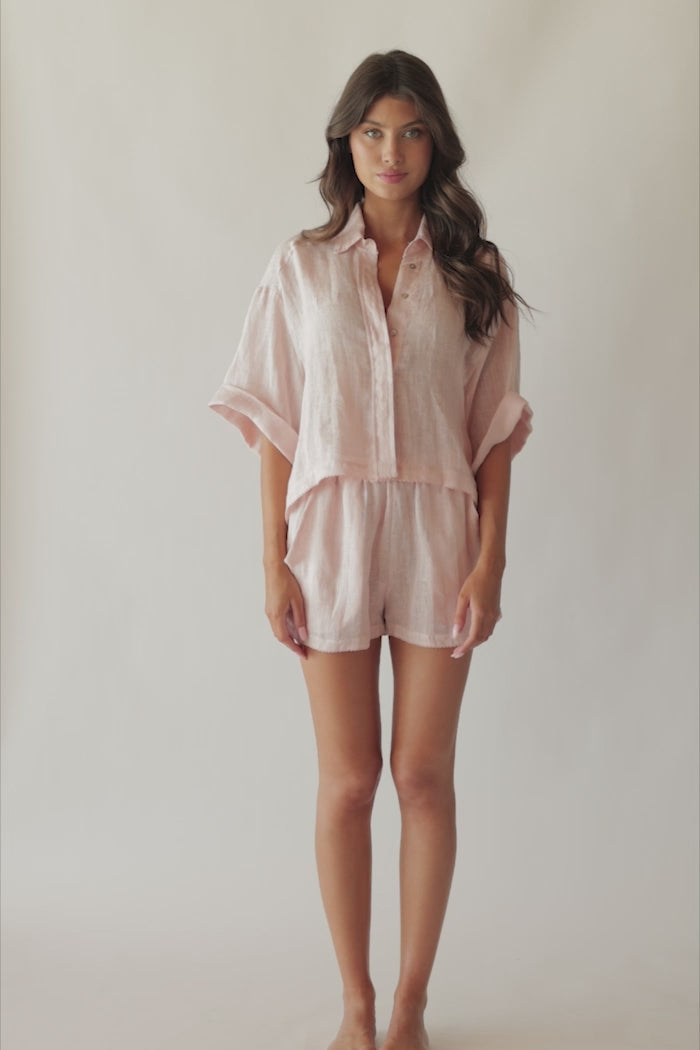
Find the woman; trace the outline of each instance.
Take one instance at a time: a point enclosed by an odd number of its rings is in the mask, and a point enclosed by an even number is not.
[[[460,706],[473,648],[489,638],[499,618],[511,461],[531,430],[529,405],[519,395],[518,297],[495,245],[484,238],[485,216],[456,174],[465,157],[438,83],[426,63],[399,50],[367,57],[349,79],[327,127],[328,158],[319,186],[331,214],[327,224],[286,241],[275,253],[251,303],[236,357],[210,406],[238,426],[249,445],[261,453],[266,612],[277,640],[300,656],[314,721],[319,766],[316,851],[321,892],[343,983],[344,1018],[331,1050],[367,1050],[375,1047],[374,990],[369,971],[371,855],[370,816],[382,765],[378,679],[381,636],[387,633],[394,675],[391,769],[400,804],[401,965],[384,1050],[425,1050],[429,1043],[423,1020],[428,986],[450,890],[456,847],[453,771]]]

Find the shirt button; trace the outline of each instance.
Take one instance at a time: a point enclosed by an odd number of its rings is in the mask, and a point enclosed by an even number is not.
[[[414,270],[415,270],[417,266],[418,265],[414,263],[410,263],[408,267]]]
[[[397,331],[395,328],[391,328],[390,331],[391,336],[395,336],[397,335]]]
[[[409,294],[407,293],[402,293],[401,298],[403,299],[407,299],[409,296]]]

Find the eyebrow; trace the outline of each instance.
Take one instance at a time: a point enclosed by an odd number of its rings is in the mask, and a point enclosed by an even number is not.
[[[419,119],[417,120],[408,122],[405,124],[399,126],[399,129],[401,129],[417,125],[418,124],[425,126],[425,122]],[[374,120],[369,119],[365,119],[360,122],[363,124],[371,124],[381,128],[386,128],[386,126]]]

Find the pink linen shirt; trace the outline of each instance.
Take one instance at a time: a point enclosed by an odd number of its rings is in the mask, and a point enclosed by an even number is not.
[[[450,294],[434,258],[426,217],[404,252],[389,308],[385,310],[377,275],[377,246],[365,237],[363,210],[357,203],[344,229],[331,240],[314,243],[298,235],[278,246],[251,300],[236,355],[209,406],[237,426],[250,448],[261,451],[263,433],[292,464],[287,493],[286,515],[297,500],[325,478],[337,476],[376,481],[387,479],[432,483],[465,492],[477,503],[475,475],[492,446],[510,437],[512,456],[522,448],[531,430],[531,408],[519,393],[518,309],[506,301],[507,326],[498,317],[484,345],[466,336],[462,306]]]

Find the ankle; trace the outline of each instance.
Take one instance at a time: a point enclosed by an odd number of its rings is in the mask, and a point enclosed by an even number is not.
[[[394,1013],[403,1013],[411,1016],[416,1015],[422,1016],[427,1006],[428,997],[425,989],[418,989],[407,986],[403,987],[399,985],[394,994]]]
[[[369,1010],[373,1012],[375,1004],[375,990],[373,985],[370,981],[364,984],[352,986],[346,986],[343,991],[343,1000],[346,1013],[361,1013]]]

